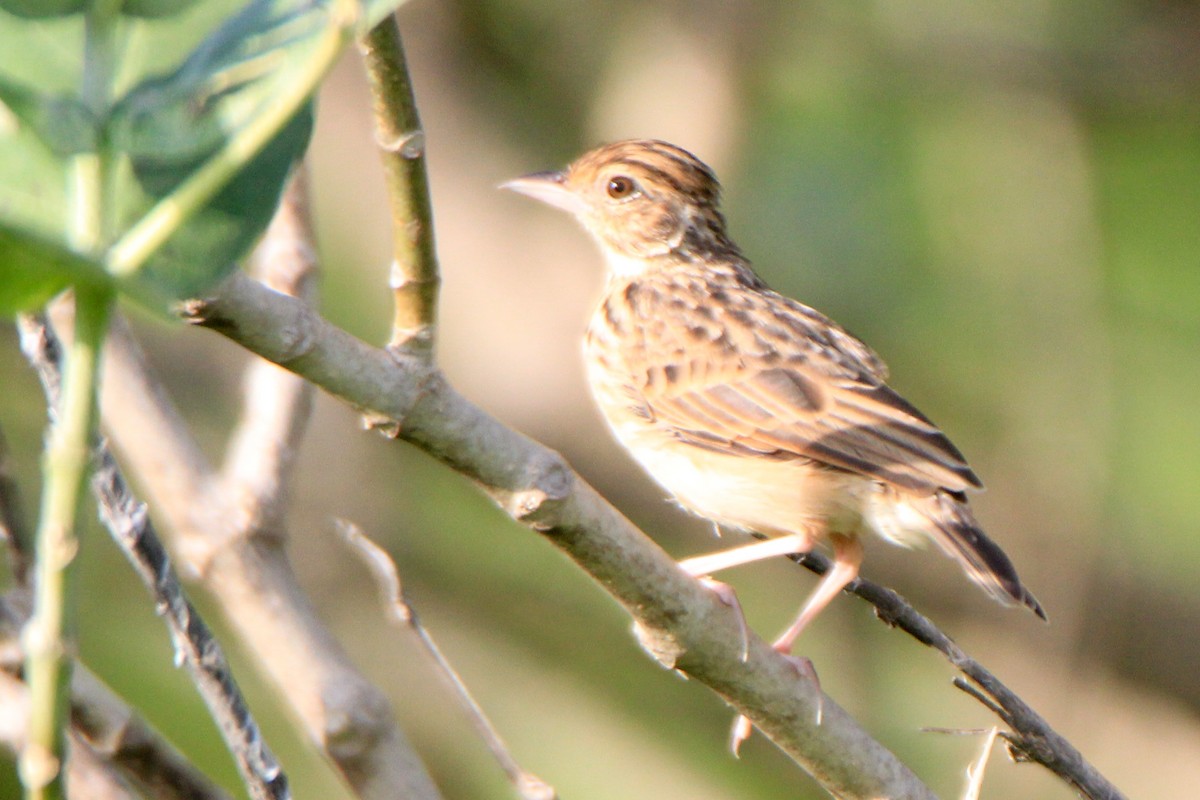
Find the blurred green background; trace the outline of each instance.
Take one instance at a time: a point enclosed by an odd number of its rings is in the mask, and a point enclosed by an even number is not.
[[[444,282],[440,355],[451,380],[487,410],[558,450],[644,529],[680,558],[715,548],[708,526],[675,510],[608,438],[585,390],[577,345],[601,281],[600,258],[568,218],[494,187],[513,175],[560,166],[597,142],[634,135],[668,139],[694,151],[723,177],[730,231],[771,285],[828,313],[870,343],[892,366],[893,385],[947,429],[989,487],[974,506],[1050,613],[1051,625],[993,604],[941,556],[871,543],[864,574],[897,588],[1035,707],[1132,798],[1181,797],[1200,783],[1200,593],[1197,589],[1200,423],[1200,9],[1187,2],[1026,0],[1002,5],[952,2],[635,2],[420,0],[400,12],[426,134]],[[393,695],[399,717],[450,798],[510,796],[494,766],[406,635],[380,634],[384,624],[366,574],[335,538],[331,517],[354,519],[395,555],[414,603],[523,763],[571,798],[821,798],[822,792],[759,736],[734,761],[724,749],[730,715],[711,693],[661,670],[638,651],[623,613],[551,546],[508,520],[465,481],[413,449],[363,433],[350,410],[321,397],[293,491],[291,556],[320,610],[361,666]],[[827,691],[946,797],[958,797],[980,739],[921,732],[922,726],[983,728],[994,718],[949,684],[954,672],[939,656],[877,623],[864,603],[844,597],[801,640]],[[373,343],[387,340],[388,223],[360,64],[351,52],[323,90],[311,160],[324,263],[323,310],[331,320]],[[186,678],[172,667],[167,637],[121,557],[97,529],[88,530],[80,591],[82,659],[229,787],[237,780]],[[242,353],[213,334],[141,320],[144,344],[215,461],[234,421]],[[39,392],[8,328],[0,336],[0,418],[34,509],[43,414]],[[301,798],[341,798],[343,792],[227,638],[238,671]],[[815,581],[807,572],[781,562],[731,572],[752,626],[764,636],[785,625]],[[1038,767],[1012,765],[997,753],[983,797],[1067,799],[1075,794]],[[0,797],[16,796],[11,761],[0,761]]]

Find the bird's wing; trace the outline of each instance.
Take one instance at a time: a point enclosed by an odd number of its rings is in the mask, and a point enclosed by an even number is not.
[[[679,439],[709,449],[774,458],[805,458],[919,492],[958,491],[981,485],[960,452],[928,418],[883,383],[887,367],[868,347],[831,321],[805,306],[769,292],[756,294],[732,314],[720,313],[709,320],[710,344],[691,348],[682,360],[678,350],[646,342],[644,379],[640,387],[648,415]],[[666,363],[655,363],[653,354],[660,354]]]

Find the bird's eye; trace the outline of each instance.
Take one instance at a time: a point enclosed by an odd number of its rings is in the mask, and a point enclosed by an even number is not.
[[[633,195],[637,190],[637,185],[631,177],[620,175],[609,179],[606,185],[606,192],[610,198],[619,200],[627,198]]]

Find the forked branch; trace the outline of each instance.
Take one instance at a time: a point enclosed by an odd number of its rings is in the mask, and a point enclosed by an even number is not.
[[[260,731],[236,685],[220,645],[187,599],[150,521],[145,506],[133,498],[104,442],[95,446],[97,465],[92,482],[104,523],[149,590],[170,632],[178,661],[186,667],[226,741],[252,797],[258,800],[287,800],[290,796],[286,776],[263,740]],[[61,356],[57,340],[44,320],[26,317],[21,322],[22,347],[41,378],[49,406],[57,406],[61,374]]]

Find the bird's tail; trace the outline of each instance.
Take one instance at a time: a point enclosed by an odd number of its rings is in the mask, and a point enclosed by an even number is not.
[[[960,563],[970,578],[1000,602],[1007,605],[1020,604],[1027,607],[1043,620],[1048,618],[1035,597],[1020,581],[1014,566],[1003,550],[984,533],[975,519],[963,495],[939,490],[933,495],[920,501],[910,501],[909,505],[930,523],[925,530],[943,551]]]

